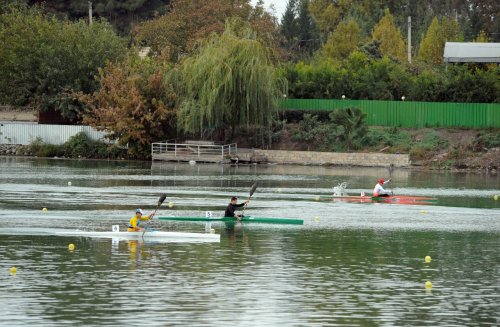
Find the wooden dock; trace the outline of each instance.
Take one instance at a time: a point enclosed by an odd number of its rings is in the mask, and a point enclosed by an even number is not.
[[[168,142],[157,142],[152,144],[152,160],[165,161],[175,161],[188,162],[192,161],[201,162],[224,163],[229,163],[231,158],[237,154],[237,145],[236,143],[220,145],[210,141],[185,141],[181,143],[166,141]]]

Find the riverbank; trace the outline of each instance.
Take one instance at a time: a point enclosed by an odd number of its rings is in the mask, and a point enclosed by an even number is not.
[[[305,140],[298,124],[287,124],[274,135],[272,144],[266,148],[256,146],[255,138],[248,131],[242,130],[235,140],[239,149],[239,162],[285,164],[377,167],[399,167],[435,170],[478,170],[496,173],[500,170],[500,130],[438,129],[400,129],[377,127],[371,127],[366,137],[355,150],[347,151],[342,147],[342,142],[330,135],[312,132],[313,137]],[[125,149],[89,139],[80,133],[64,145],[59,146],[36,141],[29,145],[18,145],[0,144],[0,155],[14,156],[29,156],[58,158],[121,159],[134,159],[128,157]],[[246,153],[242,152],[243,148],[251,149]]]

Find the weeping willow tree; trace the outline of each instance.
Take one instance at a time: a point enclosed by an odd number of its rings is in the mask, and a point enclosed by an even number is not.
[[[225,32],[221,35],[213,35],[200,48],[195,55],[186,59],[183,63],[181,70],[183,83],[182,98],[178,115],[178,127],[185,132],[203,135],[208,131],[222,130],[225,134],[230,129],[230,140],[238,126],[258,126],[269,132],[273,119],[278,107],[278,102],[285,92],[286,83],[278,77],[276,70],[270,59],[270,52],[256,37],[254,32],[246,27],[237,29],[241,32],[236,33],[235,22],[226,23]]]

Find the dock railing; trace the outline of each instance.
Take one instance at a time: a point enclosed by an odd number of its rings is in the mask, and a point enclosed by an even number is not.
[[[156,142],[152,144],[152,157],[154,161],[155,159],[162,160],[174,160],[183,161],[187,160],[210,161],[222,161],[237,153],[237,144],[235,143],[218,145],[208,141],[186,141],[182,143],[178,143],[175,141],[167,141],[165,142]]]

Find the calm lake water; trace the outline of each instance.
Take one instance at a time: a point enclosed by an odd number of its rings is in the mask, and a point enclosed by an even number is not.
[[[424,172],[399,169],[338,168],[303,166],[234,166],[161,163],[52,160],[0,157],[0,281],[0,306],[3,310],[0,326],[56,326],[60,325],[117,326],[404,326],[415,325],[500,326],[500,201],[492,197],[500,192],[500,176],[481,173]],[[15,235],[7,231],[55,228],[107,231],[117,223],[124,229],[135,208],[154,210],[160,194],[169,195],[158,216],[205,216],[205,210],[221,216],[231,196],[247,199],[254,180],[258,187],[246,212],[252,216],[298,218],[305,220],[303,226],[252,224],[231,228],[221,223],[211,225],[221,236],[221,243],[165,243],[35,235]],[[317,201],[318,196],[331,195],[334,186],[346,181],[349,193],[370,192],[379,177],[392,178],[389,188],[396,194],[433,196],[439,200],[433,205],[403,205]],[[150,225],[158,230],[204,232],[204,224],[161,221],[155,220]],[[426,290],[425,281],[432,281],[433,287]],[[432,256],[432,262],[424,263],[424,256]],[[17,267],[17,273],[10,274],[10,267]],[[67,250],[70,243],[75,245],[75,251]]]

